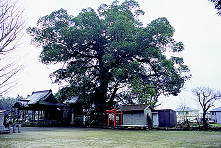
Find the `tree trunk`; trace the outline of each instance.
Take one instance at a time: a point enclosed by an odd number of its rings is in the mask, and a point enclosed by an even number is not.
[[[206,116],[206,112],[207,111],[203,110],[203,120],[202,118],[203,122],[203,130],[207,130],[207,125]]]
[[[107,96],[106,98],[108,86],[108,82],[104,76],[103,76],[100,81],[100,86],[97,88],[95,90],[94,98],[92,98],[96,100],[94,100],[96,107],[97,114],[98,113],[104,113],[106,108],[106,102]]]
[[[118,91],[117,85],[119,84],[116,84],[113,92],[111,95],[110,100],[109,99],[107,109],[112,109],[112,108],[114,104],[114,99],[116,95],[117,89]]]

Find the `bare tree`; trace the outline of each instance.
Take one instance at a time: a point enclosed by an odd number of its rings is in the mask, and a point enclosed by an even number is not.
[[[217,13],[220,17],[221,15],[221,0],[210,0],[215,6],[216,11],[217,9]]]
[[[217,91],[208,87],[199,87],[192,89],[192,93],[197,97],[196,100],[200,105],[202,109],[203,113],[203,120],[202,118],[203,124],[203,129],[206,130],[207,128],[206,114],[209,109],[213,106],[214,106],[214,102],[221,99],[221,92],[219,91]]]
[[[186,110],[188,107],[186,103],[185,97],[183,100],[180,96],[180,102],[179,106],[183,114],[184,122],[187,121],[188,122],[186,111]]]
[[[25,26],[25,19],[21,16],[23,16],[24,9],[20,8],[18,4],[18,0],[0,0],[0,58],[1,62],[0,67],[0,95],[2,95],[9,90],[12,86],[12,82],[9,82],[14,75],[21,69],[20,66],[16,66],[14,65],[18,62],[17,61],[11,62],[6,61],[7,56],[10,52],[18,47],[21,37],[21,32],[22,30]]]
[[[18,36],[24,27],[25,21],[26,20],[22,18],[24,10],[17,6],[18,1],[6,0],[1,0],[0,3],[0,54],[3,54],[16,48],[18,44],[19,40],[19,36]]]

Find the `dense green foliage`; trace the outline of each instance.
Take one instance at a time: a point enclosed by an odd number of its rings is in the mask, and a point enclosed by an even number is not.
[[[183,42],[177,42],[173,39],[174,29],[166,18],[159,18],[153,21],[144,28],[142,24],[138,19],[138,15],[144,15],[137,2],[133,0],[127,0],[120,5],[117,0],[110,5],[103,4],[97,9],[97,13],[91,8],[83,9],[79,15],[75,17],[68,14],[66,10],[62,9],[55,11],[50,14],[40,18],[37,23],[37,27],[30,27],[26,30],[33,38],[32,43],[43,48],[40,57],[42,63],[47,64],[63,63],[64,66],[50,75],[54,82],[62,84],[64,86],[57,95],[62,101],[74,95],[80,96],[80,101],[89,108],[94,104],[97,112],[102,112],[106,109],[110,109],[118,102],[125,104],[130,103],[145,103],[150,104],[153,108],[157,101],[158,96],[162,94],[167,95],[177,95],[180,91],[184,83],[190,76],[188,66],[184,65],[183,59],[178,57],[165,58],[166,52],[181,52],[184,48]],[[137,102],[133,101],[137,99]]]

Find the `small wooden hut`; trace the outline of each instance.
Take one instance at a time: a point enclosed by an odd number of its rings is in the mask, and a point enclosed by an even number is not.
[[[122,111],[123,115],[123,124],[124,126],[127,125],[145,126],[152,126],[151,123],[151,110],[148,105],[124,105],[117,111]]]

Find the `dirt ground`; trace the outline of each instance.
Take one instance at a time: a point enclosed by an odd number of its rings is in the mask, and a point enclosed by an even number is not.
[[[97,147],[95,148],[112,147],[116,148],[119,147],[181,147],[221,147],[221,132],[215,132],[193,131],[172,131],[150,130],[125,130],[111,129],[89,128],[60,127],[22,127],[21,133],[0,134],[0,147],[3,148],[28,147],[32,148],[39,147],[60,147],[77,147],[81,148],[86,147]]]

